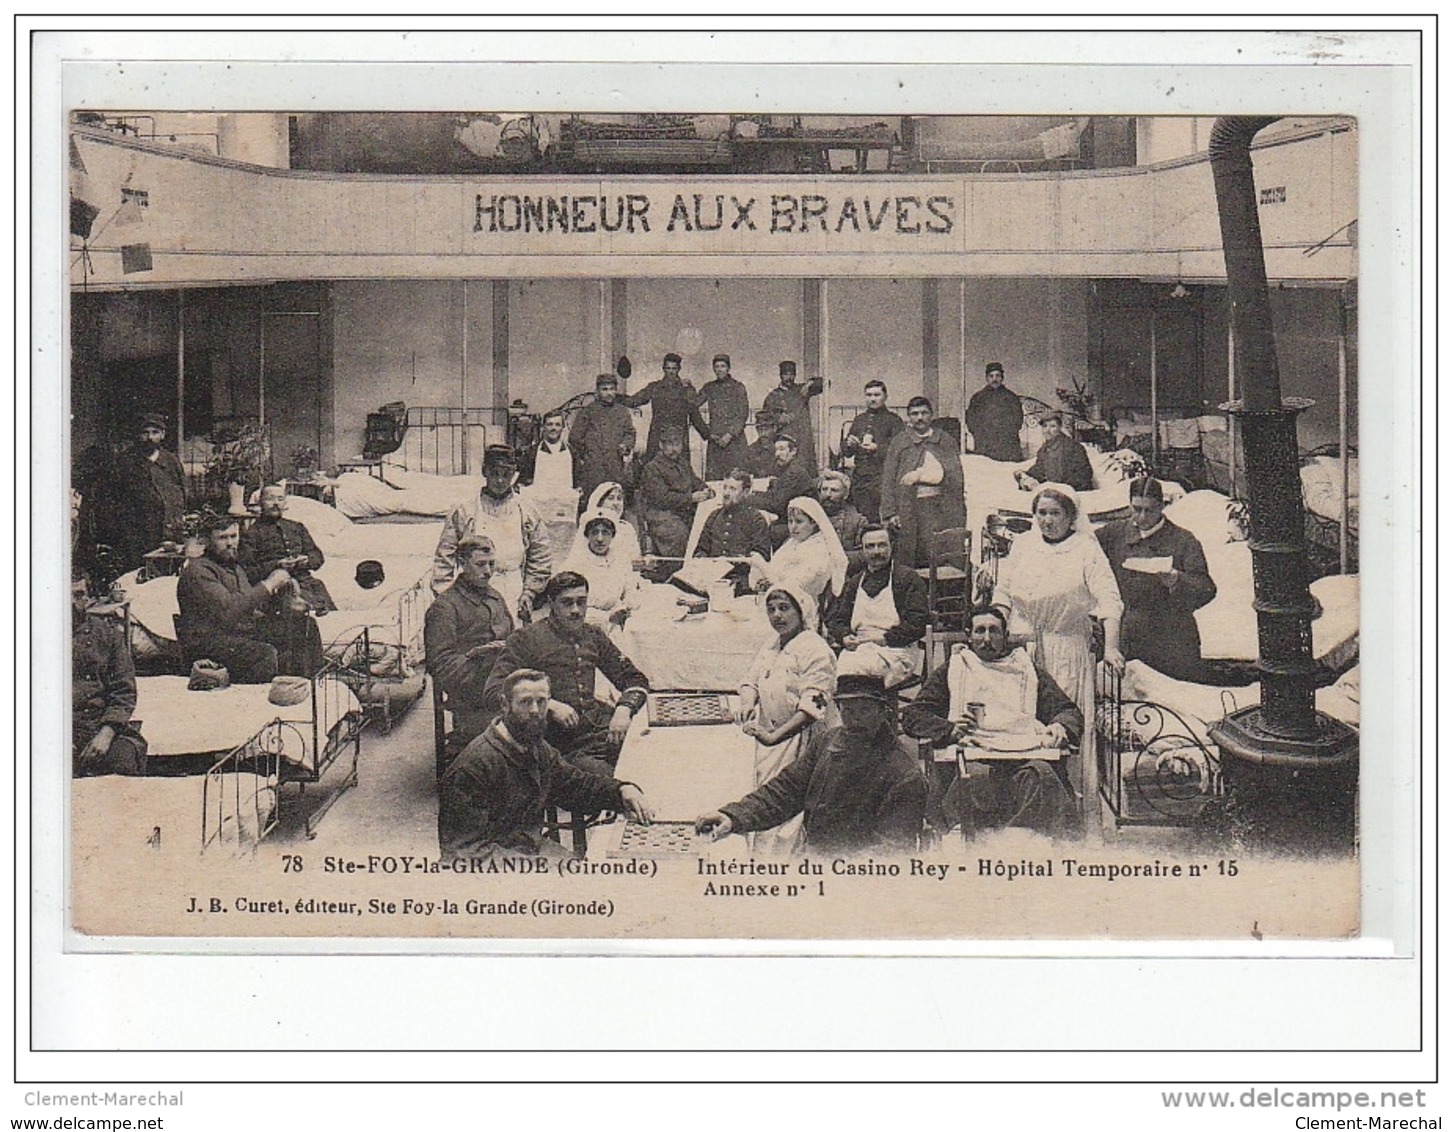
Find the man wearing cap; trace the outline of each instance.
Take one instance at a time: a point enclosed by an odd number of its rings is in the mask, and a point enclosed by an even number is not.
[[[926,397],[915,396],[908,403],[908,426],[893,439],[884,461],[881,508],[884,525],[898,533],[898,560],[907,566],[927,566],[933,533],[966,526],[963,471],[956,440],[932,424],[932,404]]]
[[[886,407],[888,392],[884,381],[873,379],[864,386],[865,411],[854,418],[843,441],[843,456],[853,459],[851,499],[855,507],[869,522],[879,521],[883,461],[891,441],[905,426],[901,417]]]
[[[1083,445],[1069,434],[1065,426],[1064,415],[1056,411],[1045,415],[1042,420],[1043,443],[1038,451],[1034,464],[1026,471],[1016,472],[1016,479],[1022,489],[1030,491],[1045,483],[1060,483],[1069,485],[1079,492],[1086,492],[1094,489],[1094,473]]]
[[[965,412],[965,424],[974,441],[973,449],[977,454],[997,461],[1016,462],[1024,458],[1019,434],[1023,423],[1022,403],[1019,397],[1004,385],[1004,369],[1001,363],[991,361],[985,368],[985,386],[973,395]]]
[[[700,389],[698,406],[705,406],[708,426],[705,479],[713,481],[724,479],[731,469],[743,461],[745,446],[743,438],[745,426],[750,417],[749,399],[744,385],[730,373],[731,361],[729,354],[715,355],[712,362],[713,378]]]
[[[460,540],[456,550],[459,574],[426,611],[424,631],[425,655],[429,673],[447,697],[454,721],[453,750],[457,750],[484,731],[493,715],[485,706],[484,692],[493,662],[515,625],[508,605],[490,583],[494,562],[494,546],[486,536],[471,534]]]
[[[697,408],[698,394],[692,385],[681,378],[682,357],[674,352],[664,355],[661,378],[647,385],[637,393],[622,398],[623,403],[632,408],[640,408],[649,403],[652,410],[644,461],[647,466],[660,451],[664,430],[673,429],[681,434],[683,447],[688,459],[690,451],[688,429],[694,427],[701,436],[711,435]]]
[[[182,518],[185,508],[185,474],[177,455],[163,447],[167,432],[167,418],[160,414],[148,414],[142,417],[137,443],[118,457],[112,495],[115,502],[118,564],[123,571],[140,565],[143,555],[169,540],[183,539]]]
[[[996,606],[981,606],[970,612],[968,644],[952,646],[947,661],[928,677],[916,698],[903,709],[903,726],[908,735],[927,740],[934,747],[962,746],[968,760],[976,749],[985,753],[981,775],[960,780],[956,765],[941,764],[952,785],[942,803],[950,822],[956,813],[966,834],[1003,825],[1027,827],[1051,835],[1061,832],[1068,813],[1070,794],[1061,749],[1076,746],[1083,730],[1083,715],[1027,648],[1010,644],[1004,611]],[[943,782],[933,783],[939,797]]]
[[[858,511],[849,498],[853,480],[846,473],[829,469],[821,473],[816,494],[835,530],[847,557],[849,573],[863,567],[862,538],[869,521]]]
[[[609,776],[632,719],[647,700],[648,680],[599,627],[588,623],[589,581],[576,572],[566,571],[552,576],[545,591],[549,614],[511,633],[485,684],[484,701],[489,710],[500,711],[507,705],[502,688],[509,674],[520,668],[538,669],[548,676],[552,688],[546,737],[570,762]],[[616,707],[596,699],[595,693],[597,673],[603,674],[620,694]]]
[[[488,858],[497,854],[562,855],[563,850],[541,837],[547,809],[560,805],[577,814],[620,810],[644,825],[652,821],[651,809],[637,786],[579,768],[565,761],[546,738],[554,705],[549,674],[535,669],[511,670],[500,679],[501,710],[498,718],[453,761],[439,782],[438,830],[441,860]]]
[[[825,622],[825,636],[839,651],[837,675],[867,675],[879,677],[889,685],[899,684],[920,667],[923,658],[919,646],[929,622],[927,583],[913,570],[894,563],[892,542],[885,528],[875,523],[866,529],[861,539],[865,568],[849,577],[840,597],[830,607]]]
[[[684,436],[680,429],[668,427],[661,432],[661,449],[658,455],[647,463],[641,476],[640,496],[650,541],[655,555],[670,558],[683,557],[698,503],[713,497],[713,492],[694,472],[684,451]]]
[[[267,485],[261,490],[259,498],[260,516],[241,537],[238,558],[250,581],[255,584],[276,569],[286,570],[295,581],[298,594],[313,612],[326,612],[337,609],[324,583],[312,574],[323,566],[326,558],[303,523],[283,517],[286,507],[286,489],[280,485]]]
[[[595,400],[584,406],[575,414],[570,431],[570,446],[574,460],[574,480],[583,507],[597,488],[604,483],[627,483],[625,463],[635,449],[636,435],[632,411],[617,400],[618,380],[614,373],[604,373],[597,376]]]
[[[515,457],[508,445],[488,445],[483,464],[485,484],[475,499],[455,507],[446,519],[435,553],[433,591],[439,595],[454,577],[457,549],[462,539],[470,534],[486,537],[494,548],[493,586],[516,613],[519,622],[528,622],[536,598],[543,590],[554,565],[546,525],[532,504],[521,498],[514,486],[517,470]]]
[[[138,698],[133,662],[121,626],[115,618],[88,615],[91,600],[88,575],[74,569],[72,585],[73,760],[72,773],[74,777],[110,774],[143,775],[146,771],[147,743],[131,720]]]
[[[918,850],[928,790],[914,747],[898,733],[893,704],[880,679],[857,676],[839,678],[835,695],[843,725],[815,736],[800,756],[763,785],[745,797],[697,819],[696,830],[717,840],[727,835],[772,829],[799,813],[803,815],[804,852],[817,856],[882,852],[908,854]]]
[[[177,581],[178,638],[186,665],[205,658],[225,666],[233,683],[267,683],[280,673],[311,677],[320,665],[322,652],[317,623],[304,613],[290,611],[291,617],[264,618],[263,611],[274,607],[279,596],[295,587],[290,572],[279,567],[254,584],[238,563],[239,527],[236,517],[217,516],[210,522],[205,555],[188,560]]]
[[[747,446],[744,467],[756,478],[769,478],[774,472],[776,464],[774,448],[777,435],[777,431],[774,414],[763,408],[757,410],[754,415],[756,438]]]
[[[763,408],[772,414],[777,426],[778,435],[789,434],[796,438],[801,459],[814,477],[818,466],[815,445],[815,432],[810,406],[810,398],[822,392],[823,384],[819,376],[805,386],[798,384],[797,363],[787,359],[779,363],[780,385],[767,394],[763,402]]]

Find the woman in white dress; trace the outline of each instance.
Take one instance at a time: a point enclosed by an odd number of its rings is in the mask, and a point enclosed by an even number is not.
[[[617,528],[613,545],[614,551],[630,564],[642,557],[637,532],[632,524],[624,518],[625,492],[619,483],[607,482],[599,485],[591,494],[582,513],[586,515],[601,511],[608,513],[615,519]],[[584,549],[583,526],[570,549],[570,557],[579,549]]]
[[[626,619],[639,607],[642,595],[640,576],[634,571],[632,558],[619,550],[618,525],[624,522],[607,510],[585,511],[579,521],[577,537],[561,568],[579,573],[589,581],[589,603],[585,621],[606,628],[622,626]]]
[[[810,596],[788,584],[770,586],[766,595],[766,613],[775,635],[757,654],[741,686],[737,722],[757,741],[753,767],[753,787],[760,787],[795,759],[818,732],[839,725],[835,702],[835,656],[817,630],[817,608]],[[789,855],[799,851],[803,841],[800,815],[774,829],[747,835],[751,853],[763,855]]]
[[[1008,609],[1010,636],[1035,643],[1037,654],[1049,675],[1084,709],[1093,705],[1092,616],[1102,620],[1105,633],[1105,664],[1122,672],[1124,661],[1119,642],[1123,605],[1114,575],[1096,537],[1081,528],[1081,511],[1075,490],[1063,484],[1045,484],[1034,493],[1032,504],[1035,527],[1014,539],[1012,550],[1002,563],[992,602]]]
[[[792,585],[810,596],[819,606],[825,604],[829,588],[831,597],[841,596],[847,570],[847,557],[835,530],[819,501],[809,497],[797,497],[790,500],[787,507],[788,538],[769,561],[756,552],[751,555],[750,581],[759,593],[776,584]]]

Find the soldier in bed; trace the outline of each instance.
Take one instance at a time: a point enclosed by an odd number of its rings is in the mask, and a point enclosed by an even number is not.
[[[1164,674],[1186,681],[1206,683],[1195,611],[1215,599],[1217,588],[1211,577],[1204,551],[1197,537],[1165,518],[1163,491],[1158,480],[1146,477],[1134,480],[1130,487],[1131,518],[1106,525],[1096,533],[1114,574],[1125,606],[1121,629],[1121,650],[1127,659],[1139,659]]]
[[[337,608],[323,582],[312,574],[323,566],[325,557],[303,523],[283,517],[286,507],[286,489],[280,485],[267,485],[260,492],[260,516],[239,540],[238,559],[251,582],[256,584],[276,569],[287,570],[296,584],[296,594],[313,612],[329,612]]]

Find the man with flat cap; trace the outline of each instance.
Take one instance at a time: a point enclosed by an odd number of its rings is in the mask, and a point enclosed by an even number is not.
[[[487,446],[483,462],[484,486],[475,498],[454,508],[446,519],[435,553],[433,588],[436,595],[443,591],[454,577],[458,545],[468,534],[486,537],[494,547],[493,586],[515,612],[519,622],[529,622],[534,603],[552,574],[553,560],[546,525],[532,504],[523,499],[516,490],[517,466],[513,451],[508,445],[496,444]]]
[[[1016,462],[1024,458],[1019,434],[1023,423],[1022,403],[1019,397],[1004,385],[1004,368],[1000,362],[989,362],[985,369],[985,386],[973,395],[965,412],[965,424],[974,441],[973,452],[997,461]]]
[[[744,428],[750,417],[749,399],[744,385],[731,374],[731,360],[729,354],[721,353],[713,357],[712,366],[714,377],[700,389],[698,407],[705,406],[708,429],[706,436],[708,441],[705,478],[712,481],[724,479],[733,468],[741,464],[745,458]]]
[[[692,385],[681,378],[682,359],[678,353],[667,353],[662,361],[662,376],[636,393],[622,398],[622,402],[631,408],[641,408],[649,403],[652,411],[643,463],[648,466],[660,450],[663,431],[669,428],[679,431],[683,439],[684,450],[688,459],[690,450],[688,429],[694,427],[701,436],[708,436],[709,432],[697,408],[698,393]]]
[[[142,416],[137,443],[118,457],[114,486],[116,551],[122,571],[141,565],[143,554],[155,549],[167,540],[179,541],[183,538],[182,519],[185,508],[185,474],[177,455],[163,447],[167,434],[167,417],[155,413]]]
[[[843,725],[817,735],[796,759],[750,795],[696,819],[696,830],[715,841],[731,833],[746,833],[774,828],[799,813],[803,815],[804,853],[834,855],[872,852],[911,853],[917,850],[927,801],[927,784],[913,745],[899,734],[894,705],[880,678],[851,676],[838,679],[835,696]]]
[[[1043,417],[1041,423],[1043,441],[1034,463],[1028,470],[1015,473],[1020,489],[1033,490],[1045,483],[1067,484],[1079,492],[1088,492],[1094,489],[1094,473],[1083,444],[1072,435],[1064,413],[1053,411]]]
[[[668,558],[683,557],[698,504],[712,497],[713,493],[691,468],[684,450],[684,436],[679,429],[668,427],[661,432],[661,452],[646,465],[642,473],[639,494],[650,540],[656,555]]]
[[[815,430],[810,407],[810,398],[822,392],[823,384],[819,376],[804,386],[798,383],[797,362],[786,359],[779,364],[780,385],[766,394],[762,408],[771,412],[776,423],[778,435],[789,434],[797,440],[800,460],[815,474],[818,465],[815,447]]]
[[[626,461],[634,450],[636,437],[633,415],[630,409],[618,400],[618,379],[614,373],[602,373],[595,380],[595,399],[577,412],[571,424],[569,441],[575,464],[574,480],[583,507],[602,483],[626,484]]]

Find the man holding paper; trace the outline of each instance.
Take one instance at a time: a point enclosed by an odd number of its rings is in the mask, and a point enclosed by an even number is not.
[[[1181,680],[1204,682],[1200,637],[1194,613],[1216,597],[1216,586],[1210,575],[1204,550],[1194,535],[1165,518],[1163,490],[1154,478],[1139,478],[1130,487],[1131,518],[1103,527],[1096,533],[1117,581],[1125,609],[1121,627],[1121,650],[1127,659],[1139,659],[1162,673]]]

